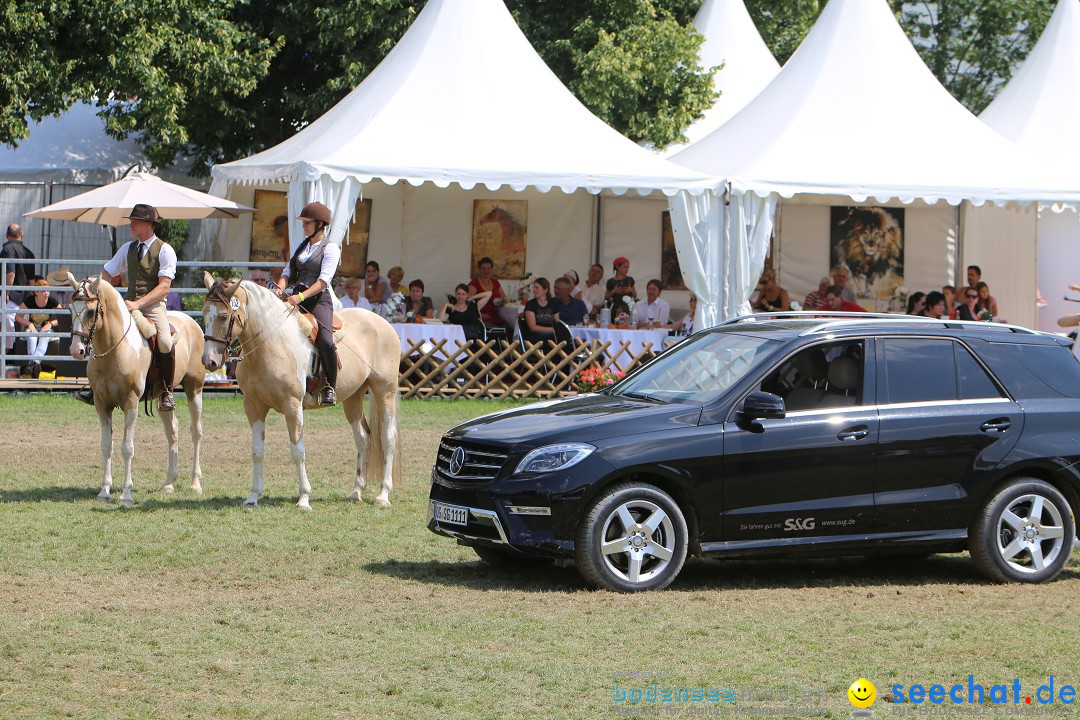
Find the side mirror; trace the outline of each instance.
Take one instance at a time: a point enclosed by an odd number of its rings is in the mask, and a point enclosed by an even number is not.
[[[760,419],[783,419],[786,415],[786,407],[783,399],[777,395],[765,392],[753,392],[745,399],[741,413],[742,419],[748,421]]]

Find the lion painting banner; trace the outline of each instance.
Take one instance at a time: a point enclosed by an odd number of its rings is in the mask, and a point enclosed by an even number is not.
[[[858,303],[871,311],[904,311],[907,307],[900,305],[904,287],[904,232],[905,210],[901,208],[866,206],[851,207],[833,206],[831,210],[830,233],[830,268],[845,266],[850,272],[850,287]]]

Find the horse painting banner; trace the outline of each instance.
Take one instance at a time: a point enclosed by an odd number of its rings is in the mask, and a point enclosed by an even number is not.
[[[871,311],[905,310],[900,298],[904,295],[904,209],[898,208],[833,206],[831,210],[830,267],[845,266],[850,270],[849,285],[859,303]]]
[[[671,221],[670,211],[664,210],[662,214],[661,249],[661,284],[662,290],[671,290],[684,291],[688,289],[683,280],[682,274],[675,245]]]
[[[287,202],[287,193],[278,191],[256,190],[254,198],[255,210],[252,223],[252,234],[249,258],[249,262],[264,262],[268,264],[281,264],[288,260],[290,253]]]
[[[341,259],[338,274],[344,277],[363,277],[366,264],[369,240],[372,203],[371,199],[357,200],[353,217],[349,225],[348,232],[341,249]]]
[[[475,271],[478,261],[485,256],[493,259],[493,276],[502,279],[523,279],[525,274],[527,235],[527,200],[487,200],[475,199],[474,203],[473,218],[471,271]]]

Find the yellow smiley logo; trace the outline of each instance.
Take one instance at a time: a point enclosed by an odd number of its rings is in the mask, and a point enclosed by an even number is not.
[[[863,677],[852,683],[848,690],[848,694],[849,700],[853,706],[860,709],[867,708],[874,703],[876,696],[876,689],[874,685]]]

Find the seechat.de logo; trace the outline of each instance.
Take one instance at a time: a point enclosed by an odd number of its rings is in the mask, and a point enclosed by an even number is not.
[[[873,717],[873,711],[868,709],[873,704],[876,699],[876,687],[869,681],[864,678],[860,678],[852,683],[848,690],[848,698],[852,705],[857,709],[851,713],[851,717]]]

